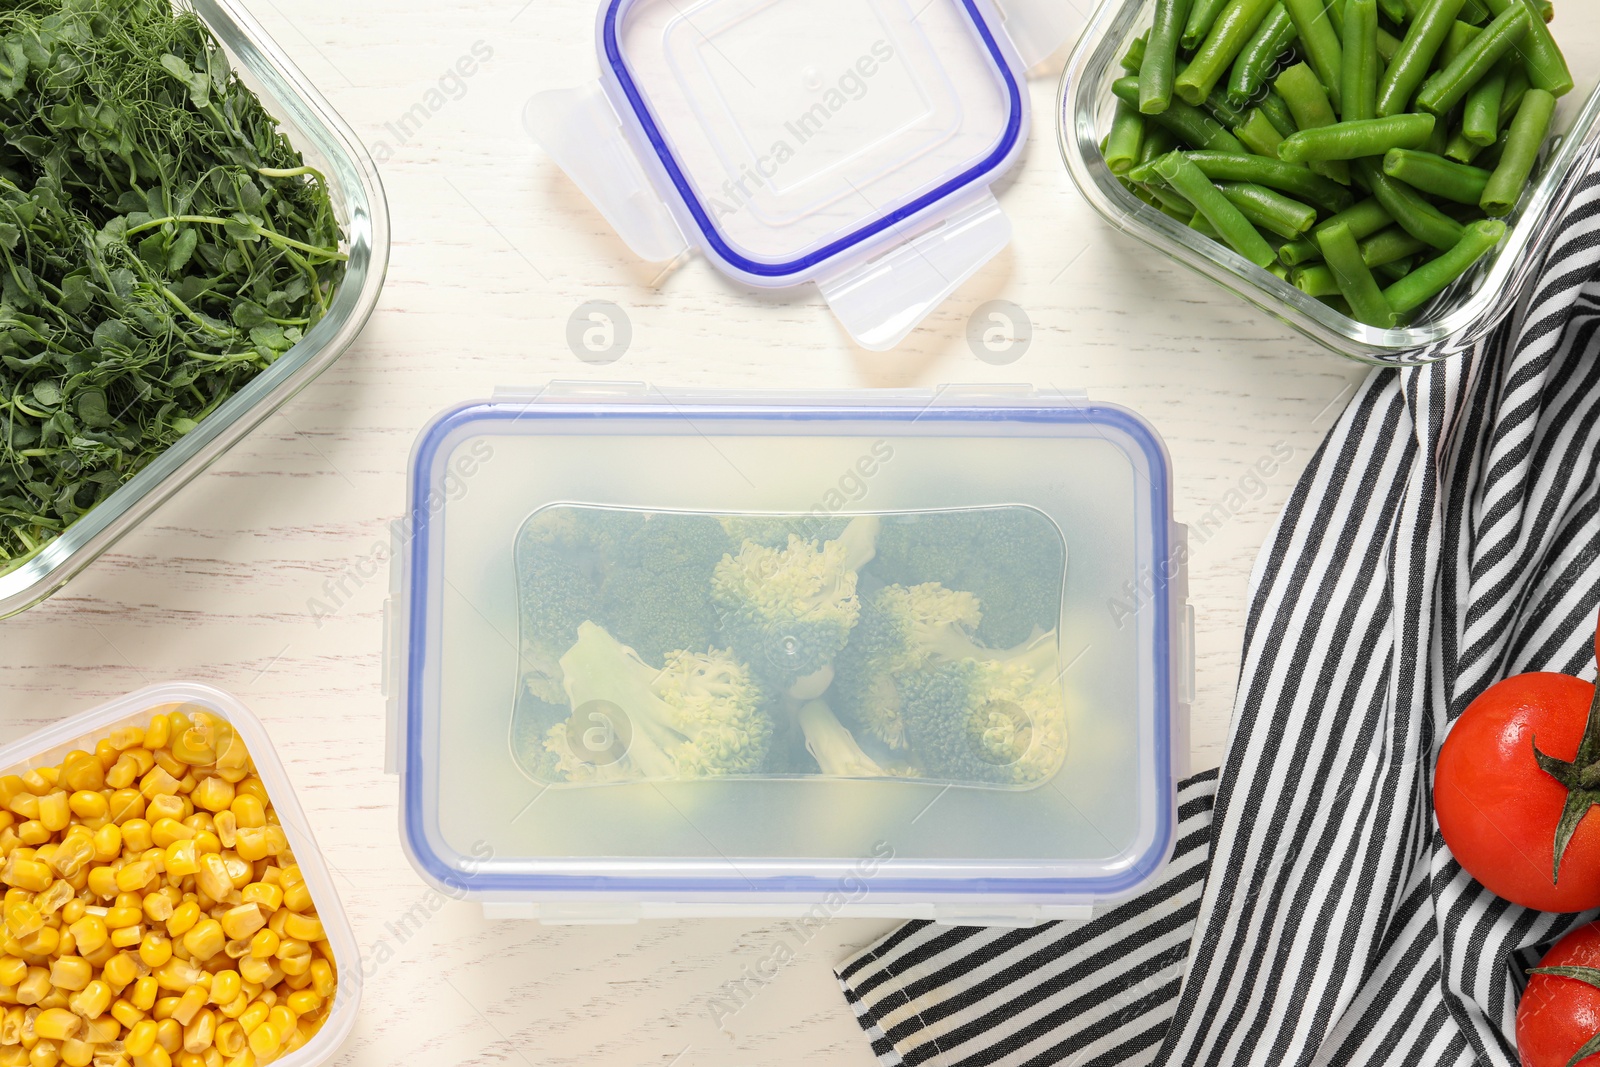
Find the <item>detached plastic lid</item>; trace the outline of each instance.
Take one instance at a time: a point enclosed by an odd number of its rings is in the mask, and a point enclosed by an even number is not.
[[[1154,875],[1171,847],[1175,769],[1182,763],[1190,672],[1182,529],[1170,523],[1168,461],[1154,432],[1125,410],[1024,391],[744,398],[555,389],[461,406],[440,416],[418,440],[390,625],[391,762],[402,778],[402,835],[414,863],[429,881],[508,913],[575,922],[691,914],[796,914],[860,882],[838,913],[1023,923],[1082,914],[1093,903],[1134,891]]]
[[[1024,72],[1064,42],[1077,21],[1069,5],[1041,0],[1010,0],[1005,17],[979,0],[936,0],[922,5],[842,0],[708,0],[686,5],[669,0],[612,0],[600,12],[598,32],[602,77],[594,86],[539,94],[524,115],[529,131],[588,195],[637,254],[651,261],[670,261],[699,246],[725,272],[752,285],[781,288],[815,281],[856,341],[872,349],[890,348],[1010,240],[1010,226],[988,188],[1015,160],[1027,136],[1029,115]]]

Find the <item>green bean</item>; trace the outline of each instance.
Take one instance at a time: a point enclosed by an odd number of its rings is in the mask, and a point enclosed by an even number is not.
[[[1402,0],[1379,0],[1379,6],[1384,15],[1397,25],[1405,24],[1411,16]]]
[[[1277,151],[1284,139],[1260,111],[1252,109],[1249,119],[1245,123],[1234,130],[1235,136],[1251,150],[1254,154],[1274,159],[1278,158]]]
[[[1203,104],[1203,109],[1211,114],[1219,123],[1228,128],[1244,124],[1249,119],[1250,107],[1236,107],[1229,99],[1225,89],[1217,87]]]
[[[1194,0],[1180,40],[1182,48],[1187,51],[1192,51],[1200,45],[1229,2],[1229,0]]]
[[[1324,264],[1319,263],[1294,269],[1291,273],[1291,283],[1311,297],[1321,298],[1336,296],[1340,294],[1337,280],[1329,267]]]
[[[1224,241],[1242,256],[1263,268],[1275,261],[1276,253],[1250,222],[1195,164],[1181,153],[1174,152],[1157,161],[1154,166],[1161,178],[1194,206],[1218,232]]]
[[[1338,288],[1360,321],[1382,329],[1392,328],[1397,322],[1396,314],[1363,259],[1358,244],[1346,226],[1339,224],[1322,233],[1318,239],[1328,267],[1334,276]]]
[[[1207,151],[1189,153],[1188,158],[1207,176],[1216,181],[1240,181],[1251,182],[1273,188],[1329,211],[1342,211],[1355,201],[1350,191],[1337,183],[1314,174],[1304,167],[1256,156]]]
[[[1313,239],[1325,228],[1341,223],[1347,226],[1358,240],[1382,231],[1393,224],[1393,218],[1376,199],[1367,199],[1334,215],[1314,228],[1309,241],[1292,242],[1280,248],[1280,258],[1291,266],[1320,258],[1320,248]]]
[[[1527,8],[1509,7],[1442,69],[1423,85],[1415,103],[1423,110],[1442,117],[1455,108],[1526,35],[1530,20]]]
[[[1468,0],[1463,8],[1462,18],[1474,24],[1481,24],[1491,20],[1492,14],[1485,4],[1484,0]]]
[[[1174,91],[1189,104],[1198,105],[1204,101],[1229,69],[1237,56],[1265,19],[1275,0],[1232,0],[1210,30],[1204,42],[1186,69],[1176,77]]]
[[[1159,182],[1147,186],[1150,193],[1166,213],[1187,223],[1193,219],[1196,213],[1193,205],[1177,193]]]
[[[1241,154],[1247,153],[1245,147],[1214,119],[1202,111],[1180,101],[1174,101],[1167,110],[1157,115],[1151,116],[1152,120],[1170,130],[1183,142],[1197,147]],[[1140,94],[1138,78],[1126,77],[1115,81],[1111,90],[1120,100],[1137,108]]]
[[[1329,18],[1335,34],[1342,42],[1344,34],[1344,13],[1349,0],[1327,0],[1326,5]]]
[[[1539,11],[1533,7],[1526,37],[1520,47],[1532,86],[1559,97],[1571,91],[1575,84],[1564,56]],[[1497,17],[1514,4],[1531,7],[1530,0],[1484,0]]]
[[[1460,241],[1442,255],[1414,270],[1402,280],[1390,286],[1385,292],[1386,299],[1397,314],[1404,316],[1417,309],[1452,284],[1499,244],[1506,231],[1505,223],[1495,220],[1481,220],[1466,227]]]
[[[1428,72],[1462,8],[1465,0],[1430,0],[1412,21],[1399,51],[1391,62],[1379,88],[1377,112],[1379,116],[1398,115],[1406,110],[1413,96],[1427,76]]]
[[[1189,226],[1198,233],[1216,242],[1220,242],[1224,240],[1220,231],[1203,214],[1196,212],[1189,221]]]
[[[1227,89],[1229,100],[1242,107],[1255,97],[1266,83],[1280,57],[1284,55],[1298,38],[1298,32],[1281,2],[1273,5],[1266,17],[1234,62]]]
[[[1269,272],[1282,281],[1289,282],[1289,269],[1281,263],[1275,263],[1267,268]]]
[[[1391,227],[1359,243],[1364,264],[1374,269],[1398,261],[1407,259],[1421,252],[1431,251],[1430,247],[1416,239],[1399,227]]]
[[[1138,75],[1142,65],[1147,49],[1146,37],[1141,36],[1134,39],[1130,44],[1127,51],[1120,61],[1121,68],[1132,74]]]
[[[1441,69],[1448,66],[1455,58],[1483,32],[1482,28],[1458,19],[1453,24],[1449,33],[1435,58],[1435,66]]]
[[[1191,5],[1191,0],[1157,0],[1153,23],[1138,73],[1140,81],[1140,99],[1138,110],[1143,113],[1152,114],[1164,112],[1171,103],[1177,60],[1178,42]]]
[[[1506,88],[1502,98],[1499,116],[1499,123],[1503,131],[1518,110],[1522,100],[1532,85],[1529,79],[1526,63],[1513,63],[1513,65],[1507,76]]]
[[[1345,11],[1341,96],[1343,107],[1341,116],[1345,121],[1375,118],[1378,81],[1381,69],[1377,48],[1377,28],[1378,20],[1376,0],[1347,0]]]
[[[1534,88],[1528,91],[1511,126],[1504,151],[1488,183],[1480,202],[1485,213],[1492,217],[1504,216],[1511,213],[1526,186],[1552,122],[1556,100],[1555,96],[1545,90]]]
[[[1410,187],[1384,174],[1374,160],[1363,160],[1361,165],[1364,175],[1372,186],[1374,195],[1400,226],[1413,236],[1440,250],[1452,249],[1461,236],[1463,226],[1429,203]]]
[[[1257,107],[1280,134],[1286,138],[1298,129],[1290,109],[1280,94],[1269,88]]]
[[[1251,183],[1222,182],[1217,184],[1222,193],[1256,226],[1289,240],[1300,238],[1308,232],[1316,222],[1317,210],[1265,187]]]
[[[1144,141],[1146,125],[1144,118],[1137,110],[1118,100],[1104,155],[1107,163],[1114,174],[1123,175],[1138,163]]]
[[[1326,0],[1284,0],[1286,8],[1292,17],[1299,35],[1301,48],[1335,107],[1339,107],[1342,78],[1343,53],[1341,40],[1333,25]]]
[[[1439,155],[1395,148],[1386,154],[1384,161],[1384,172],[1422,192],[1461,204],[1478,205],[1483,195],[1491,175],[1489,171],[1457,163]]]
[[[1333,160],[1349,160],[1382,155],[1393,148],[1417,148],[1426,143],[1434,130],[1436,121],[1432,115],[1402,114],[1382,118],[1348,121],[1321,128],[1301,131],[1284,141],[1279,150],[1279,157],[1287,162],[1294,163]]]
[[[1290,111],[1298,130],[1316,129],[1332,125],[1337,121],[1337,116],[1322,84],[1310,67],[1304,63],[1299,63],[1282,72],[1276,82],[1276,88]],[[1312,164],[1313,171],[1342,184],[1349,184],[1351,178],[1348,166],[1343,160]]]
[[[1144,164],[1179,147],[1179,142],[1170,130],[1158,124],[1151,124],[1147,122],[1144,142],[1141,148],[1138,164]]]
[[[1392,284],[1409,274],[1414,266],[1414,261],[1408,258],[1389,263],[1381,264],[1372,268],[1375,276]]]
[[[1464,134],[1457,132],[1451,137],[1442,155],[1455,162],[1466,164],[1472,164],[1484,149],[1465,138]]]
[[[1487,147],[1498,137],[1500,125],[1499,114],[1507,82],[1509,57],[1502,59],[1496,69],[1478,83],[1466,96],[1463,112],[1461,136],[1471,143],[1480,147]]]

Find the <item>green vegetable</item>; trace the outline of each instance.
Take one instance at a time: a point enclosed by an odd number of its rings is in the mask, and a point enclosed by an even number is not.
[[[29,0],[0,12],[0,396],[0,574],[21,565],[202,421],[304,337],[326,312],[344,270],[340,228],[321,176],[293,149],[259,101],[234,75],[219,44],[190,11],[175,11],[165,0],[128,0],[113,6],[70,0]]]
[[[1386,298],[1397,314],[1404,315],[1420,307],[1445,289],[1497,246],[1504,236],[1506,228],[1504,223],[1497,220],[1480,220],[1465,228],[1462,239],[1445,254],[1416,269],[1385,291]]]
[[[837,539],[824,542],[795,536],[781,549],[749,542],[717,564],[710,580],[711,601],[720,616],[722,636],[728,646],[749,663],[759,678],[776,692],[817,684],[815,677],[829,670],[834,657],[843,649],[859,617],[858,571],[872,559],[881,522],[874,516],[854,518]]]
[[[1405,260],[1428,250],[1429,246],[1413,237],[1398,227],[1391,227],[1360,242],[1362,260],[1369,267],[1374,269]]]
[[[973,593],[983,604],[983,617],[975,632],[978,640],[992,647],[1011,647],[1039,633],[1056,629],[1061,615],[1066,554],[1061,532],[1045,515],[1029,508],[1008,507],[901,517],[884,525],[870,571],[885,583],[912,586],[932,582]]]
[[[1301,47],[1325,90],[1337,109],[1340,102],[1340,91],[1342,83],[1343,51],[1340,35],[1332,21],[1329,10],[1332,5],[1326,0],[1285,0],[1285,5],[1293,20],[1299,35]]]
[[[1345,11],[1341,96],[1343,107],[1342,117],[1347,121],[1375,118],[1378,80],[1383,69],[1377,46],[1378,18],[1376,0],[1346,0]]]
[[[1146,124],[1142,115],[1135,109],[1119,101],[1117,105],[1117,113],[1104,152],[1106,160],[1114,174],[1125,174],[1138,163],[1145,138]]]
[[[1276,160],[1278,148],[1284,139],[1266,117],[1258,110],[1252,109],[1246,121],[1234,130],[1235,135],[1252,153]]]
[[[1464,106],[1460,136],[1474,146],[1483,147],[1493,144],[1499,134],[1499,114],[1507,84],[1509,59],[1504,59],[1495,71],[1478,83],[1467,95]]]
[[[1245,106],[1256,97],[1269,80],[1277,63],[1298,39],[1298,31],[1282,2],[1273,5],[1265,18],[1234,62],[1227,89],[1229,100],[1237,106]]]
[[[1341,223],[1345,224],[1359,241],[1393,224],[1393,219],[1376,199],[1368,199],[1333,215],[1316,226],[1312,232],[1313,240],[1288,243],[1280,251],[1280,257],[1286,265],[1294,266],[1320,257],[1320,249],[1314,239],[1331,226]]]
[[[1422,192],[1457,203],[1477,205],[1483,196],[1491,176],[1489,171],[1457,163],[1443,157],[1423,152],[1395,149],[1387,154],[1384,161],[1384,170],[1387,175],[1403,182]]]
[[[1214,181],[1240,181],[1251,182],[1279,190],[1329,211],[1343,210],[1354,202],[1354,197],[1346,188],[1331,180],[1315,174],[1302,166],[1256,156],[1236,155],[1214,152],[1187,152],[1187,159]]]
[[[1228,5],[1230,0],[1194,0],[1180,40],[1182,48],[1187,51],[1192,51],[1199,46],[1209,33],[1211,28]]]
[[[1175,78],[1175,91],[1188,103],[1198,105],[1207,98],[1262,23],[1274,4],[1274,0],[1232,0],[1209,30],[1206,39],[1185,70]]]
[[[1301,131],[1284,141],[1279,150],[1279,157],[1290,164],[1332,160],[1350,160],[1382,155],[1394,148],[1420,148],[1433,133],[1436,121],[1432,115],[1406,114],[1374,119],[1346,121],[1322,128]]]
[[[775,730],[761,689],[748,668],[728,653],[714,649],[704,653],[674,652],[660,669],[647,663],[601,627],[587,621],[579,627],[576,641],[560,661],[572,719],[552,726],[544,742],[559,775],[567,781],[599,782],[646,778],[698,778],[757,773],[765,768]]]
[[[815,700],[803,705],[796,714],[804,739],[805,747],[816,763],[822,774],[837,777],[884,777],[890,773],[864,751],[851,733],[839,720],[826,702]]]
[[[1363,258],[1356,241],[1345,224],[1337,224],[1318,236],[1327,266],[1333,275],[1339,290],[1349,304],[1356,318],[1370,325],[1385,329],[1392,328],[1396,322],[1396,316]]]
[[[1149,114],[1156,114],[1166,110],[1171,105],[1179,40],[1191,6],[1191,0],[1157,0],[1153,24],[1142,60],[1137,69],[1140,80],[1140,97],[1136,110]]]
[[[1338,118],[1331,101],[1315,73],[1302,62],[1286,69],[1277,80],[1277,89],[1296,125],[1286,136],[1292,136],[1296,131],[1322,128],[1336,124]],[[1337,160],[1316,162],[1308,169],[1348,187],[1352,178],[1348,162]]]
[[[1166,128],[1185,143],[1240,153],[1244,152],[1244,146],[1216,120],[1204,112],[1180,100],[1174,100],[1166,110],[1150,117],[1153,121]],[[1113,93],[1123,102],[1138,107],[1140,92],[1138,78],[1120,78],[1112,85]]]
[[[1485,213],[1493,217],[1504,216],[1511,213],[1528,181],[1552,122],[1556,99],[1551,93],[1535,87],[1527,92],[1512,123],[1503,153],[1481,198],[1481,205]]]
[[[1400,50],[1389,65],[1379,89],[1377,115],[1386,117],[1403,113],[1426,78],[1433,61],[1444,44],[1463,6],[1464,0],[1430,0],[1409,26]]]
[[[1533,87],[1543,90],[1557,97],[1563,96],[1574,88],[1575,84],[1565,59],[1545,21],[1542,13],[1528,0],[1484,0],[1495,16],[1502,15],[1511,7],[1519,5],[1529,8],[1531,17],[1528,25],[1526,39],[1520,44],[1520,51],[1525,58],[1524,66]]]
[[[1218,184],[1218,188],[1251,223],[1288,240],[1300,238],[1312,228],[1317,218],[1317,210],[1265,187],[1249,183],[1230,182]]]
[[[1509,7],[1455,57],[1446,68],[1433,75],[1424,85],[1415,103],[1423,110],[1441,117],[1452,111],[1526,35],[1531,17],[1525,7]]]
[[[1364,173],[1377,199],[1400,226],[1413,236],[1440,250],[1450,250],[1461,239],[1463,226],[1440,211],[1409,186],[1386,175],[1370,160],[1363,160]]]

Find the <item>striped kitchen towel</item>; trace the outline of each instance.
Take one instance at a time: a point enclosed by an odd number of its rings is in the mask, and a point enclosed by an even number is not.
[[[1430,803],[1431,762],[1450,723],[1478,693],[1507,674],[1544,669],[1595,677],[1593,641],[1600,577],[1600,170],[1582,179],[1518,314],[1467,354],[1420,368],[1373,372],[1302,476],[1254,571],[1239,692],[1224,767],[1183,784],[1177,853],[1156,887],[1086,923],[1023,930],[956,928],[913,922],[845,963],[837,976],[883,1064],[1234,1067],[1245,1064],[1514,1065],[1513,1021],[1522,968],[1537,947],[1595,916],[1542,916],[1496,899],[1464,873],[1439,838]]]

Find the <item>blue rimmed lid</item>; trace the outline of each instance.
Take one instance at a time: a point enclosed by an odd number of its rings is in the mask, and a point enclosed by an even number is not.
[[[1148,883],[1170,851],[1175,767],[1181,763],[1187,656],[1183,531],[1170,520],[1170,477],[1164,449],[1148,426],[1126,411],[1071,397],[885,394],[868,398],[620,396],[550,390],[533,397],[505,397],[450,409],[422,433],[414,455],[404,557],[389,618],[392,762],[402,779],[402,834],[409,856],[429,881],[518,914],[570,920],[685,914],[793,914],[853,886],[839,913],[1011,922],[1065,916]],[[694,781],[625,780],[599,785],[550,785],[525,757],[517,722],[532,650],[519,629],[517,542],[530,517],[573,506],[657,513],[820,517],[826,520],[1012,507],[1049,517],[1071,552],[1059,622],[1069,739],[1061,766],[1029,789],[1002,789],[893,777],[852,780],[777,774]]]
[[[1023,72],[1063,41],[1071,26],[1061,5],[1019,0],[1003,19],[988,0],[942,0],[916,5],[900,0],[702,0],[610,0],[598,18],[601,83],[588,89],[540,94],[528,107],[528,127],[642,256],[666,261],[698,246],[724,271],[752,285],[775,287],[817,282],[853,335],[867,347],[889,347],[1009,240],[1010,227],[987,188],[1020,154],[1030,120]]]

